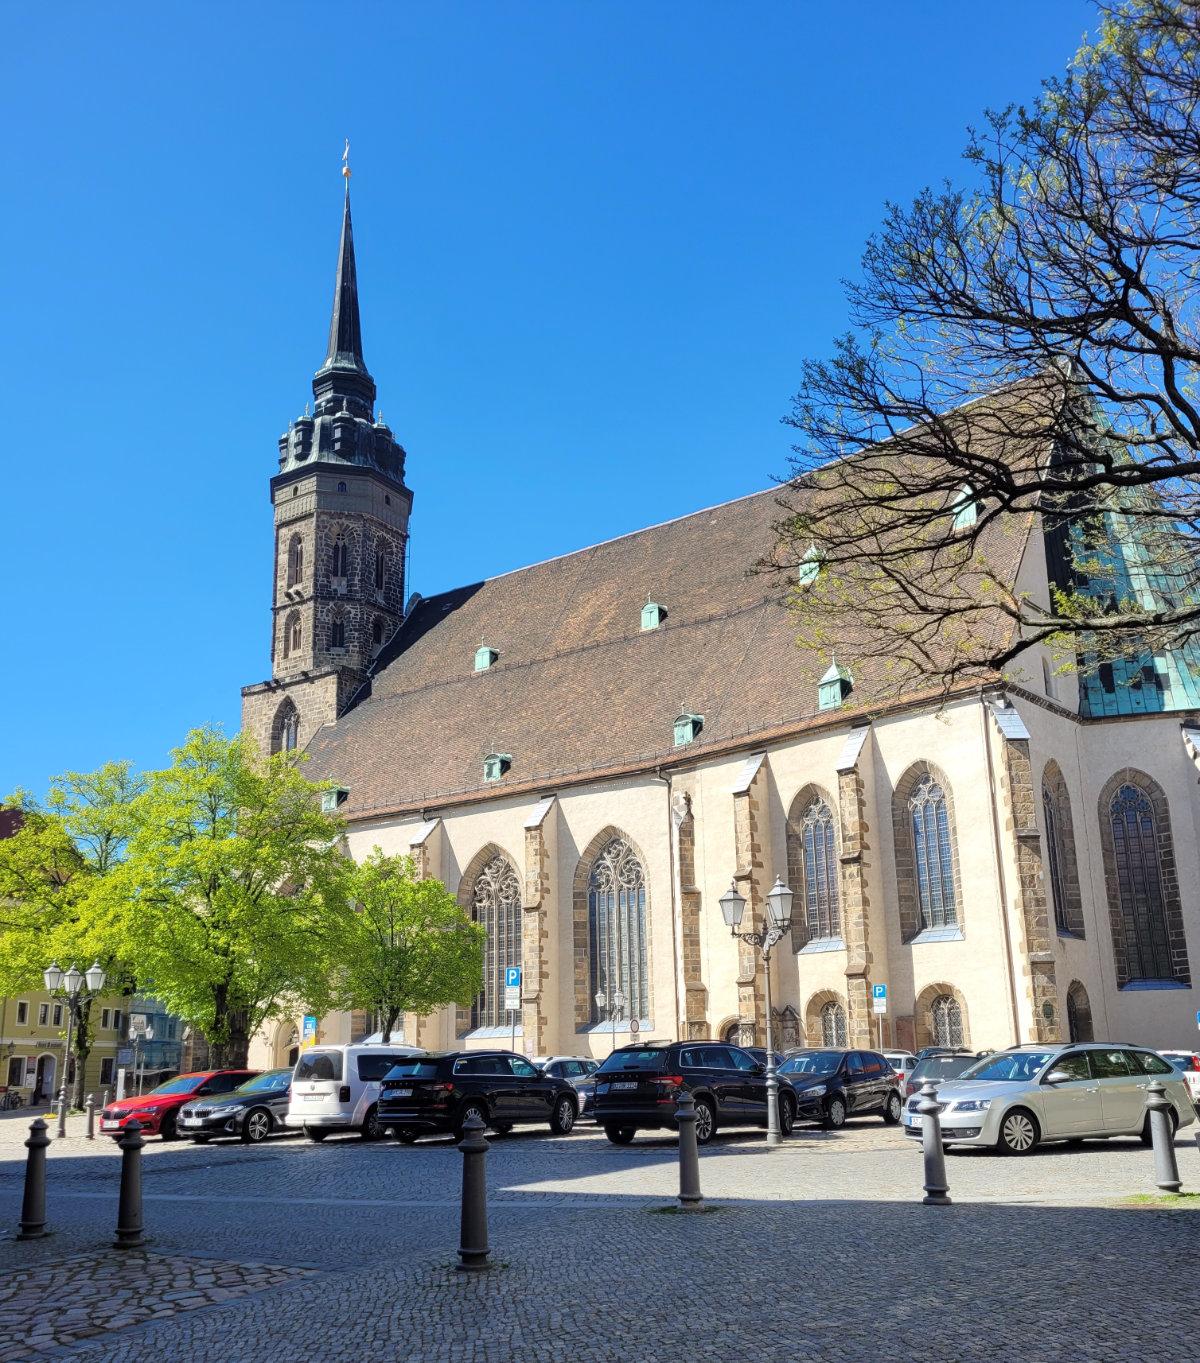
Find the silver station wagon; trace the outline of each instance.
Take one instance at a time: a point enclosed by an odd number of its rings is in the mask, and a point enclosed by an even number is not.
[[[1173,1108],[1168,1114],[1172,1132],[1193,1122],[1195,1111],[1182,1076],[1163,1058],[1149,1049],[1121,1043],[1026,1044],[990,1054],[938,1089],[943,1143],[991,1146],[1011,1155],[1028,1154],[1043,1142],[1136,1135],[1149,1142],[1149,1115],[1146,1109],[1147,1088],[1159,1079]],[[910,1136],[921,1137],[923,1121],[919,1093],[908,1100],[904,1114],[905,1130]]]

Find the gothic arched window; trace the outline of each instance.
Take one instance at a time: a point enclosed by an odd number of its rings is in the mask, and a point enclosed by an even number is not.
[[[297,585],[302,581],[303,573],[303,541],[299,535],[294,535],[289,544],[287,574],[287,584],[289,588]]]
[[[348,548],[344,536],[338,533],[331,547],[330,569],[331,575],[336,578],[345,578],[348,574]]]
[[[1090,1001],[1085,988],[1079,981],[1073,981],[1068,991],[1067,1000],[1068,1039],[1072,1042],[1091,1042],[1094,1038]]]
[[[476,877],[472,893],[473,917],[484,927],[486,935],[483,988],[471,1009],[471,1028],[504,1026],[509,1020],[504,1008],[505,967],[522,964],[521,888],[515,869],[504,855],[498,853],[486,862]]]
[[[294,653],[299,652],[302,646],[302,632],[301,617],[299,612],[293,612],[285,622],[283,638],[283,655],[285,659],[289,657]]]
[[[827,1048],[846,1047],[848,1038],[846,1011],[840,1002],[830,1001],[822,1007],[820,1013],[821,1035],[821,1044]]]
[[[345,620],[340,614],[331,618],[329,636],[331,649],[341,649],[345,647]]]
[[[376,547],[374,582],[377,591],[381,591],[385,588],[387,561],[387,552],[384,546],[380,545]]]
[[[592,864],[587,885],[589,940],[591,1021],[597,1024],[611,1019],[618,992],[624,998],[619,1007],[621,1017],[644,1019],[650,1014],[645,877],[643,867],[632,847],[624,838],[615,837],[603,847]]]
[[[815,796],[801,815],[800,828],[802,848],[801,869],[802,899],[809,938],[839,938],[842,932],[838,888],[838,862],[833,817],[829,805],[819,796]]]
[[[955,887],[953,846],[945,791],[931,773],[926,772],[918,779],[908,798],[920,930],[957,926],[957,908]]]
[[[384,629],[384,622],[382,617],[376,616],[372,622],[372,638],[373,644],[377,647],[381,645],[383,641]]]
[[[960,1047],[964,1045],[964,1031],[961,1005],[952,995],[942,994],[934,998],[930,1006],[931,1016],[931,1033],[934,1045],[945,1047]]]
[[[1110,800],[1108,814],[1116,876],[1117,910],[1124,940],[1126,979],[1171,979],[1174,975],[1160,855],[1160,831],[1154,805],[1148,792],[1131,782],[1119,785]]]

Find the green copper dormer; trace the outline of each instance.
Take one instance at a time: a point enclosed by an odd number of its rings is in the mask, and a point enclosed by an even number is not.
[[[703,716],[683,712],[674,722],[674,743],[675,747],[684,746],[691,743],[697,738],[703,727],[704,721]]]
[[[646,603],[643,607],[641,613],[641,628],[643,632],[656,629],[661,625],[666,616],[665,608],[648,598]]]
[[[820,679],[818,693],[818,704],[820,711],[840,707],[853,689],[853,679],[851,673],[834,660],[824,676]]]
[[[499,753],[491,753],[484,758],[484,780],[490,782],[498,781],[510,769],[512,762],[512,755]]]
[[[499,656],[498,651],[484,644],[476,650],[474,661],[474,671],[479,672],[490,669],[496,662]]]

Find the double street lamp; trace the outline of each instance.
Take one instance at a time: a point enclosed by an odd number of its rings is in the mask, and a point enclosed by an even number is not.
[[[599,992],[594,996],[598,1012],[603,1013],[607,1010],[609,1014],[612,1026],[612,1049],[615,1050],[617,1025],[618,1019],[622,1016],[626,999],[622,991],[618,988],[615,992],[611,992],[607,989]]]
[[[733,936],[759,949],[765,967],[766,1039],[767,1147],[777,1147],[781,1142],[778,1108],[778,1085],[773,1046],[770,956],[772,948],[792,929],[791,913],[793,892],[778,878],[766,898],[767,915],[762,929],[739,930],[746,908],[746,899],[739,893],[735,884],[719,899],[722,915]]]
[[[79,972],[73,964],[65,973],[55,962],[44,970],[44,984],[51,996],[65,999],[68,1010],[68,1021],[64,1051],[62,1090],[66,1094],[69,1074],[72,1038],[76,1027],[78,1014],[83,1005],[102,991],[106,980],[105,970],[97,962],[84,973]],[[76,1076],[76,1088],[81,1084],[82,1074]]]

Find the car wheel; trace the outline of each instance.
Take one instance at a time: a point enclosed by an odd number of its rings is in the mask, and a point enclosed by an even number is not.
[[[396,1140],[400,1143],[408,1145],[414,1144],[418,1137],[418,1133],[416,1131],[404,1129],[393,1129],[393,1134]]]
[[[467,1122],[472,1118],[476,1118],[488,1126],[488,1114],[480,1102],[470,1101],[462,1108],[458,1116],[455,1134],[457,1140],[463,1139]]]
[[[900,1122],[902,1114],[902,1105],[898,1093],[892,1092],[887,1096],[882,1115],[884,1122],[889,1125],[894,1125]]]
[[[610,1142],[617,1145],[627,1145],[631,1143],[636,1133],[635,1128],[610,1126],[605,1126],[605,1134]]]
[[[377,1110],[377,1106],[373,1104],[366,1112],[361,1129],[361,1136],[364,1141],[376,1141],[382,1139],[386,1133],[385,1129],[380,1122]]]
[[[163,1141],[170,1141],[177,1138],[176,1120],[174,1114],[167,1114],[162,1120],[160,1127],[160,1136]]]
[[[717,1126],[715,1112],[710,1100],[702,1097],[695,1100],[695,1126],[697,1145],[706,1145],[716,1133]]]
[[[794,1101],[786,1096],[780,1096],[778,1100],[779,1108],[779,1123],[781,1134],[785,1136],[791,1136],[795,1122],[796,1110]]]
[[[997,1144],[997,1148],[1005,1154],[1014,1155],[1025,1155],[1031,1153],[1040,1142],[1040,1131],[1036,1118],[1025,1108],[1014,1108],[1005,1114],[1001,1122]]]
[[[323,1129],[304,1126],[303,1130],[306,1137],[311,1141],[319,1143],[325,1139],[329,1133],[328,1131]]]
[[[549,1124],[552,1133],[556,1135],[568,1135],[574,1127],[576,1116],[576,1110],[574,1100],[564,1095],[556,1101]]]
[[[840,1129],[845,1125],[847,1112],[844,1100],[837,1096],[835,1096],[828,1101],[824,1123],[825,1127],[829,1129]]]
[[[250,1111],[245,1120],[240,1134],[243,1142],[248,1143],[260,1143],[270,1134],[273,1125],[271,1114],[264,1108],[255,1108]]]
[[[1153,1143],[1151,1129],[1151,1114],[1147,1113],[1140,1132],[1140,1139],[1145,1146],[1150,1147]],[[1167,1114],[1170,1141],[1174,1141],[1178,1125],[1178,1118],[1173,1108]]]

